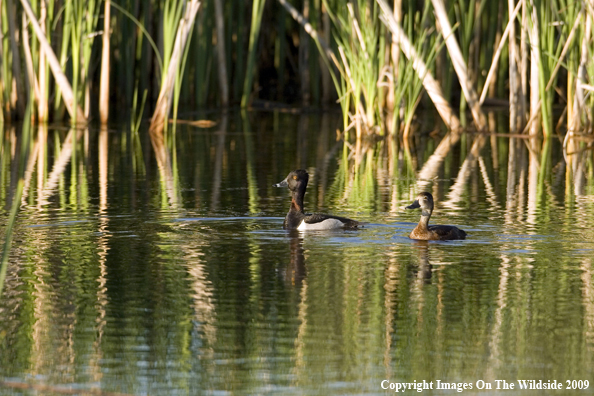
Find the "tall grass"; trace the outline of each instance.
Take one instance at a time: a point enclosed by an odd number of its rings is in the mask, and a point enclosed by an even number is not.
[[[329,2],[325,0],[325,4],[334,27],[334,36],[338,51],[341,64],[341,77],[346,83],[346,93],[350,98],[341,98],[341,100],[348,100],[353,106],[353,112],[351,118],[354,124],[358,139],[365,132],[369,131],[373,132],[373,127],[380,124],[379,90],[378,86],[381,63],[384,53],[385,47],[380,47],[378,38],[384,33],[379,21],[377,4],[362,0],[347,3],[346,7],[331,7]]]
[[[553,118],[562,112],[581,132],[591,133],[594,103],[588,87],[594,86],[592,26],[593,12],[590,6],[564,0],[533,0],[489,2],[484,0],[465,0],[421,2],[405,0],[388,3],[384,0],[267,0],[214,2],[205,0],[176,66],[172,98],[174,113],[224,106],[255,107],[266,101],[326,106],[338,102],[345,118],[344,129],[354,128],[359,138],[389,133],[411,135],[415,130],[415,116],[417,107],[436,108],[448,128],[485,128],[483,106],[511,99],[512,130],[522,132],[523,124],[530,121],[531,131],[549,137],[555,133]],[[19,0],[1,2],[0,99],[3,120],[23,119],[26,102],[35,100],[38,120],[60,121],[69,118],[84,121],[97,118],[109,92],[113,119],[129,119],[134,96],[147,92],[147,111],[153,111],[166,78],[176,36],[185,11],[194,1],[158,0],[150,3],[125,0],[105,2],[76,0],[64,2]],[[25,87],[26,75],[40,88],[34,97]],[[532,115],[526,115],[524,102],[531,92]],[[468,102],[475,124],[464,124]],[[110,75],[102,77],[98,65],[109,65]],[[503,34],[513,13],[510,33]],[[477,91],[489,93],[476,101]],[[23,14],[27,15],[27,25],[21,24]],[[494,70],[487,81],[487,70]],[[112,49],[102,53],[99,47]]]
[[[256,64],[256,54],[258,47],[258,40],[261,28],[262,17],[264,9],[265,0],[253,0],[252,9],[251,25],[249,37],[249,45],[246,71],[245,78],[243,85],[243,92],[241,101],[242,107],[245,107],[248,103],[252,88]]]

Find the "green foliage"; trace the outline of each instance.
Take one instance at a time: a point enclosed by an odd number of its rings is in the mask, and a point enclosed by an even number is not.
[[[341,78],[339,97],[343,110],[351,114],[351,118],[356,122],[358,134],[360,126],[369,129],[380,124],[379,90],[378,86],[380,70],[382,61],[380,57],[382,53],[379,48],[380,26],[377,4],[363,0],[347,3],[346,7],[335,4],[330,5],[328,0],[323,1],[333,23],[333,34],[339,54],[337,57],[341,63],[339,70]]]
[[[223,37],[216,37],[213,0],[204,0],[177,74],[173,114],[218,106],[221,99],[217,83],[220,61],[226,65],[231,105],[249,106],[251,98],[289,103],[300,101],[299,93],[311,94],[312,103],[325,105],[322,98],[340,104],[343,114],[343,129],[355,128],[359,137],[368,134],[382,134],[386,131],[410,131],[424,92],[422,81],[403,52],[392,58],[392,37],[381,20],[378,0],[296,0],[289,2],[304,19],[303,23],[276,0],[226,1],[223,10]],[[178,27],[186,5],[185,1],[163,0],[148,2],[117,0],[112,4],[111,54],[110,100],[116,104],[114,118],[131,119],[130,108],[142,98],[134,96],[147,92],[147,109],[153,108],[170,59]],[[526,9],[519,14],[514,40],[528,40],[519,44],[529,49],[531,40],[535,41],[538,55],[541,122],[546,136],[552,136],[554,105],[567,104],[571,113],[576,94],[579,69],[585,70],[584,84],[594,86],[594,61],[581,65],[582,52],[594,53],[593,38],[585,36],[587,23],[591,23],[592,15],[582,3],[565,0],[525,2]],[[74,90],[76,102],[94,118],[99,75],[102,4],[99,0],[45,1],[45,32]],[[447,3],[449,15],[473,85],[480,91],[508,16],[508,4],[483,0],[456,0]],[[463,118],[467,101],[461,91],[434,17],[432,3],[404,0],[396,3],[401,9],[401,27],[431,74],[438,79],[451,107],[459,103]],[[36,99],[23,89],[27,74],[23,54],[22,10],[18,3],[0,2],[0,9],[0,92],[1,119],[23,118],[25,103]],[[41,97],[49,102],[51,120],[58,121],[67,117],[60,92],[51,75],[40,88]],[[508,50],[504,45],[495,82],[498,99],[507,99]],[[40,47],[34,34],[29,34],[34,76],[38,80],[42,70],[49,74],[48,64],[41,64]],[[586,105],[580,108],[583,124],[590,128],[594,98],[586,91]],[[225,59],[218,59],[216,52],[217,39],[225,43]],[[42,13],[41,1],[31,1],[35,13]],[[306,21],[315,31],[318,37],[302,30]],[[322,83],[329,76],[332,81],[331,92]],[[527,31],[535,25],[538,37],[530,37]],[[329,55],[319,38],[328,41]],[[570,38],[573,25],[577,30]]]
[[[421,96],[423,92],[422,76],[419,76],[413,68],[413,62],[402,56],[398,65],[398,71],[396,78],[394,101],[395,107],[393,113],[395,117],[400,115],[400,109],[403,109],[403,121],[402,126],[405,131],[409,130],[419,104],[421,100]],[[432,17],[431,12],[430,2],[426,2],[423,10],[416,11],[410,1],[403,22],[404,29],[415,44],[415,50],[425,62],[428,66],[433,64],[441,43],[440,37],[436,34],[431,22]],[[398,125],[396,121],[393,122]]]

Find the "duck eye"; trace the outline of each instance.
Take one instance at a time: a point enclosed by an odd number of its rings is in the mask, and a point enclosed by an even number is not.
[[[293,179],[296,180],[297,180],[297,176],[293,176]]]

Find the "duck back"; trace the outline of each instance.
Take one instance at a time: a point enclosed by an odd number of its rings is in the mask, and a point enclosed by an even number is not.
[[[466,238],[466,232],[454,226],[442,225],[434,225],[428,227],[429,231],[438,236],[437,240],[462,240]]]

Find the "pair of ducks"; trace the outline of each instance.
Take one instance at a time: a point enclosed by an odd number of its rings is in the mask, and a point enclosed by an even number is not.
[[[282,182],[272,185],[275,187],[288,187],[291,192],[292,198],[290,209],[284,221],[283,226],[286,229],[309,230],[326,230],[342,228],[349,229],[354,229],[361,225],[359,222],[347,218],[321,214],[306,214],[304,211],[303,199],[305,194],[308,181],[308,173],[304,170],[296,170],[289,173],[289,175]],[[410,239],[423,240],[448,240],[465,239],[466,232],[454,226],[440,225],[428,225],[430,217],[434,208],[434,203],[432,195],[424,191],[418,195],[416,200],[405,209],[412,209],[421,208],[422,212],[420,222],[409,235]]]

